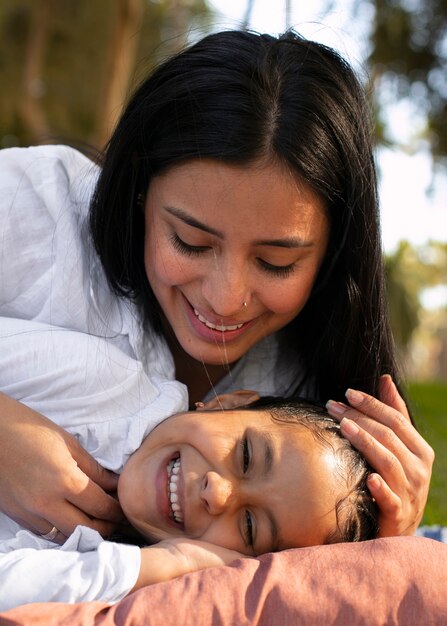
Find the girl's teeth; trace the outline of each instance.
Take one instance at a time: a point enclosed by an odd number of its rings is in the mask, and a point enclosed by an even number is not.
[[[210,322],[200,315],[196,309],[194,309],[194,312],[199,321],[206,325],[208,328],[222,332],[235,330],[240,328],[244,325],[242,323],[240,324],[226,326],[220,325],[215,325]]]
[[[178,458],[174,461],[170,461],[167,466],[168,480],[168,496],[172,513],[172,516],[176,522],[181,523],[183,522],[183,514],[179,503],[178,502],[178,497],[177,493],[180,467],[180,458]]]

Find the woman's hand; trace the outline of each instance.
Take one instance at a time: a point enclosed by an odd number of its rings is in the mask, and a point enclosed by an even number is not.
[[[327,405],[328,412],[341,423],[342,433],[364,456],[377,473],[370,476],[367,485],[379,508],[379,536],[412,535],[420,523],[427,500],[434,456],[433,450],[412,425],[406,406],[390,376],[386,375],[380,378],[379,400],[360,391],[348,390],[346,396],[351,407],[338,402],[329,401]]]
[[[165,581],[192,572],[212,567],[220,567],[226,565],[239,558],[250,558],[245,555],[207,542],[183,538],[176,538],[162,541],[141,550],[141,558],[140,573],[132,592],[147,585]]]
[[[62,544],[79,523],[94,528],[106,537],[113,530],[115,523],[122,520],[123,516],[117,500],[105,491],[115,491],[117,486],[117,476],[101,467],[80,445],[75,438],[43,416],[20,403],[0,393],[0,509],[19,523],[39,535],[48,533],[54,525],[59,531],[54,541]]]

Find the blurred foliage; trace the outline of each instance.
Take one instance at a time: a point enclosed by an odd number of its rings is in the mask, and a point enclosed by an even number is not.
[[[447,166],[447,0],[369,0],[375,9],[375,16],[371,27],[369,63],[374,79],[374,87],[379,100],[382,90],[386,91],[388,101],[410,98],[415,112],[425,117],[426,125],[422,135],[413,139],[422,139],[428,142],[434,159],[442,162]],[[381,143],[392,142],[387,116],[386,108],[378,105],[378,127],[379,139]],[[357,0],[356,5],[362,4],[366,0]]]
[[[435,450],[435,460],[428,501],[422,523],[430,525],[436,524],[447,525],[447,489],[446,485],[447,469],[447,383],[439,381],[427,383],[412,382],[408,388],[408,393],[418,427],[422,435]]]
[[[422,307],[420,298],[422,291],[428,288],[447,283],[447,243],[431,242],[421,246],[413,246],[403,240],[394,253],[385,256],[385,267],[387,282],[387,296],[391,325],[396,343],[400,353],[404,357],[414,332],[420,323],[420,312]]]
[[[0,100],[0,146],[27,145],[52,138],[64,141],[96,143],[98,127],[103,123],[101,117],[109,81],[113,80],[111,68],[113,39],[125,12],[133,11],[137,22],[126,43],[131,43],[135,49],[134,60],[130,63],[123,98],[144,76],[156,62],[181,48],[189,31],[196,27],[205,31],[209,23],[210,12],[204,0],[71,0],[1,0],[0,5],[0,79],[2,86],[2,96]],[[41,132],[49,134],[46,138],[38,137],[28,123],[23,111],[23,105],[28,99],[38,114]],[[29,49],[33,45],[39,48],[37,53]]]

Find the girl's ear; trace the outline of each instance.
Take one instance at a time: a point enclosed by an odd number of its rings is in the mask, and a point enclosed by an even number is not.
[[[239,390],[234,392],[218,395],[211,400],[205,403],[196,403],[196,410],[229,409],[235,408],[249,404],[261,398],[257,392],[250,390]]]

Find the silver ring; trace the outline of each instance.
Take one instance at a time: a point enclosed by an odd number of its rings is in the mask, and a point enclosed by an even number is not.
[[[44,539],[51,541],[53,541],[57,535],[59,531],[54,525],[49,532],[45,534],[44,534],[39,535]]]

